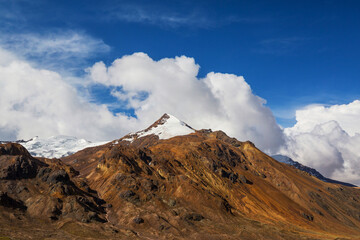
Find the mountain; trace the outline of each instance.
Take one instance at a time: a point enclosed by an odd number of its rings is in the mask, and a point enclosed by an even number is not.
[[[149,127],[147,129],[133,133],[129,134],[122,138],[122,140],[132,142],[136,140],[146,136],[153,135],[158,136],[159,139],[168,139],[177,136],[181,135],[185,135],[196,132],[195,131],[192,127],[191,127],[185,123],[179,120],[175,117],[169,114],[165,113],[162,117]]]
[[[73,228],[78,228],[82,231],[93,232],[96,238],[96,231],[102,231],[104,236],[106,231],[100,229],[103,227],[94,223],[102,223],[106,222],[106,212],[103,206],[104,201],[99,198],[94,190],[90,189],[84,182],[76,182],[74,179],[79,173],[71,167],[63,163],[57,159],[39,159],[32,157],[26,149],[21,145],[17,143],[8,143],[4,144],[0,144],[0,239],[42,239],[46,238],[55,239],[75,239],[71,232]],[[78,225],[80,223],[87,223],[87,226]],[[107,235],[111,237],[111,229]]]
[[[31,155],[38,157],[53,158],[59,158],[64,157],[86,148],[105,144],[106,142],[91,142],[84,139],[79,139],[75,137],[61,135],[55,136],[47,138],[43,138],[35,137],[27,141],[23,140],[13,141],[22,145],[29,151]],[[2,141],[1,143],[8,143],[11,141]]]
[[[84,149],[61,160],[32,157],[24,148],[16,144],[0,145],[0,185],[2,194],[0,200],[0,236],[24,239],[35,238],[70,239],[287,239],[360,239],[360,189],[324,182],[309,174],[286,164],[280,163],[259,150],[250,142],[241,142],[228,136],[223,131],[196,130],[172,116],[165,115],[148,128],[102,145]]]
[[[357,186],[349,183],[339,181],[324,177],[322,174],[315,169],[311,168],[291,159],[291,158],[288,157],[283,155],[273,155],[272,157],[276,160],[287,164],[293,166],[298,169],[306,172],[325,182],[327,182],[344,185],[344,186],[355,187]]]

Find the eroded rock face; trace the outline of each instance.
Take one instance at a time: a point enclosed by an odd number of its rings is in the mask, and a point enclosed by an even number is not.
[[[18,144],[7,143],[9,144],[0,144],[0,179],[6,179],[10,180],[33,178],[37,175],[37,172],[39,168],[46,165],[46,164],[34,158],[29,154],[25,148]]]
[[[52,171],[47,178],[46,181],[47,182],[50,184],[62,183],[66,184],[66,183],[70,182],[70,178],[66,171],[62,169],[60,170]]]
[[[87,186],[74,181],[71,176],[76,176],[77,172],[72,168],[55,159],[51,160],[46,159],[40,160],[33,157],[20,144],[0,144],[0,208],[2,207],[2,213],[16,211],[19,219],[24,218],[41,219],[41,221],[49,222],[71,220],[85,223],[98,222],[106,222],[105,211],[102,205],[106,203],[98,197],[96,192],[89,188],[87,193],[79,188]]]
[[[3,166],[0,173],[0,178],[3,179],[11,179],[16,180],[14,179],[32,178],[36,176],[38,167],[36,164],[27,158],[21,155],[20,156],[12,157],[11,158],[7,157],[2,157],[1,161],[7,161],[11,164],[7,164],[7,166]]]
[[[0,144],[0,155],[20,156],[22,156],[31,157],[31,155],[29,153],[22,145],[14,143],[9,143],[5,144]]]
[[[289,166],[279,163],[260,151],[250,142],[240,142],[222,132],[200,131],[189,135],[160,140],[150,135],[131,141],[121,141],[77,153],[64,159],[86,178],[90,187],[97,191],[112,208],[107,208],[108,218],[111,223],[117,226],[126,226],[144,236],[151,238],[170,238],[174,236],[185,239],[196,238],[200,233],[202,239],[213,237],[233,239],[278,239],[280,230],[284,239],[312,238],[303,234],[306,231],[328,231],[335,235],[341,232],[352,231],[355,235],[360,232],[360,225],[357,221],[355,206],[360,207],[360,192],[350,188],[346,190],[356,195],[359,203],[348,198],[342,207],[338,207],[340,196],[333,197],[324,193],[328,183],[322,183],[311,177],[297,172]],[[295,225],[304,232],[291,232],[287,230]],[[308,191],[317,192],[321,199],[308,195]],[[270,227],[269,222],[274,223],[276,228]],[[341,214],[345,209],[349,214]],[[328,206],[326,210],[321,206]],[[245,228],[253,230],[240,230]]]
[[[0,192],[0,206],[3,206],[7,208],[18,209],[22,210],[26,210],[27,208],[22,201],[18,201],[8,196],[6,192]]]

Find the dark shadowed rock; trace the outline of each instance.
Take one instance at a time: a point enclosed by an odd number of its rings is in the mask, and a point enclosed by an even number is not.
[[[221,204],[221,206],[225,211],[230,213],[233,214],[232,211],[233,207],[230,205],[226,199],[222,199]]]
[[[120,194],[120,197],[127,201],[132,203],[135,204],[139,202],[140,201],[139,197],[136,193],[131,190],[127,190],[125,191]]]
[[[10,158],[1,156],[0,158],[2,163],[0,163],[0,179],[6,179],[10,180],[32,178],[36,176],[38,167],[36,163],[27,158],[27,157],[20,155],[21,156],[17,156]]]
[[[249,184],[254,184],[249,180],[245,177],[245,176],[240,174],[239,177],[239,178],[242,183]]]
[[[46,182],[49,176],[49,175],[51,172],[52,171],[51,168],[45,167],[43,168],[41,168],[38,173],[37,176],[39,178],[43,181]]]
[[[201,214],[195,213],[189,213],[191,214],[186,214],[184,217],[185,220],[188,221],[200,221],[204,219],[204,218]]]
[[[229,180],[233,183],[235,183],[236,182],[238,178],[238,174],[234,173],[236,174],[232,173],[229,175]]]
[[[303,217],[310,221],[313,221],[314,219],[315,218],[311,215],[303,212],[301,213],[302,217]]]
[[[144,223],[144,219],[139,217],[136,218],[135,219],[134,217],[133,222],[137,224],[141,224]]]
[[[110,204],[105,204],[104,207],[109,209],[113,207],[113,205],[109,203]]]
[[[128,199],[136,195],[132,190],[128,190],[123,192],[119,195],[123,198]]]
[[[24,147],[19,144],[11,143],[5,144],[0,144],[0,179],[15,180],[19,179],[23,179],[34,178],[37,174],[38,169],[41,167],[46,166],[46,164],[32,157]]]
[[[28,208],[20,201],[18,201],[8,196],[6,192],[0,192],[0,206],[4,206],[5,207],[15,209],[25,210]]]
[[[59,182],[64,183],[66,183],[70,181],[69,175],[65,172],[67,171],[60,169],[62,170],[57,170],[51,173],[47,179],[46,181],[50,184],[55,184]]]
[[[220,173],[221,177],[228,178],[229,177],[229,173],[222,169],[221,168]]]

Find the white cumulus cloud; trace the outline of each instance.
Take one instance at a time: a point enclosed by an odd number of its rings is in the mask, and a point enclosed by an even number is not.
[[[0,135],[1,139],[27,139],[38,135],[45,137],[62,134],[67,135],[73,135],[91,140],[106,140],[116,138],[133,128],[133,121],[129,118],[119,114],[115,116],[109,111],[105,105],[97,105],[90,103],[84,99],[80,98],[76,89],[67,83],[66,79],[56,72],[34,68],[28,63],[17,58],[12,54],[0,48],[0,87],[1,91],[0,98]]]
[[[69,80],[57,72],[37,68],[6,50],[0,49],[0,88],[3,92],[0,96],[0,135],[2,139],[29,138],[38,135],[42,137],[47,137],[55,135],[73,135],[91,140],[110,140],[121,137],[129,132],[139,130],[146,127],[166,112],[173,114],[198,129],[205,128],[220,129],[242,140],[250,140],[265,150],[274,151],[282,144],[282,131],[276,123],[271,111],[265,106],[265,100],[253,94],[250,87],[245,81],[243,77],[229,74],[209,73],[203,80],[197,77],[199,67],[192,58],[184,57],[164,58],[156,62],[144,53],[137,53],[117,59],[108,67],[100,61],[87,70],[89,74],[83,80],[110,87],[115,87],[111,93],[125,103],[127,109],[134,109],[137,118],[119,114],[115,115],[108,110],[108,106],[91,103],[86,99],[82,98],[76,88],[69,84]]]
[[[115,60],[108,68],[104,63],[98,62],[88,69],[89,75],[94,82],[113,87],[121,87],[121,91],[113,91],[112,94],[127,103],[128,109],[134,109],[139,121],[139,125],[143,127],[148,125],[165,112],[171,113],[196,128],[211,128],[215,130],[223,130],[230,135],[243,140],[250,140],[264,150],[275,151],[283,142],[282,131],[277,124],[271,111],[265,105],[265,100],[253,94],[251,89],[242,76],[238,76],[230,74],[215,73],[211,72],[203,80],[197,77],[199,69],[193,58],[186,57],[164,58],[156,62],[144,53],[136,53]]]
[[[317,124],[322,123],[328,122],[333,120],[338,122],[339,124],[347,133],[352,135],[356,133],[360,133],[360,124],[357,123],[357,119],[359,119],[360,113],[360,100],[356,100],[348,104],[338,105],[334,105],[327,107],[323,105],[310,105],[302,109],[296,110],[296,118],[297,122],[291,131],[300,132],[307,132],[313,129]]]
[[[322,105],[311,105],[297,111],[296,116],[297,123],[293,127],[284,129],[286,137],[286,143],[282,148],[280,152],[285,155],[287,155],[295,160],[318,170],[327,177],[349,182],[360,185],[360,128],[359,124],[360,114],[360,101],[356,100],[348,104],[335,105],[327,107]]]

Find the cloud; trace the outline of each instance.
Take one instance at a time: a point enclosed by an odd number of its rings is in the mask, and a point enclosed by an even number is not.
[[[53,69],[66,68],[69,70],[75,62],[77,67],[81,61],[96,54],[108,52],[111,48],[102,41],[102,40],[94,38],[81,32],[71,31],[57,31],[45,34],[26,33],[28,34],[6,33],[2,33],[0,39],[0,45],[4,48],[24,58],[37,62],[39,66]]]
[[[286,143],[280,151],[282,154],[287,155],[299,162],[317,169],[326,176],[334,179],[351,182],[360,186],[360,151],[358,146],[360,146],[360,128],[358,124],[360,117],[360,101],[356,100],[348,104],[335,105],[327,107],[322,105],[310,105],[295,112],[297,122],[293,127],[285,129],[286,139]]]
[[[210,14],[204,6],[200,3],[186,2],[182,1],[177,3],[173,6],[166,6],[152,2],[149,4],[144,3],[140,4],[132,1],[130,2],[123,2],[117,5],[105,8],[104,13],[106,20],[114,20],[132,23],[138,23],[166,28],[174,28],[185,27],[193,29],[196,28],[208,28],[217,27],[234,23],[239,23],[254,24],[263,22],[269,20],[262,18],[257,18],[246,16],[239,16],[235,15],[223,16],[221,18],[214,13]]]
[[[106,15],[108,19],[113,19],[122,21],[147,24],[173,28],[181,27],[181,26],[205,28],[209,27],[214,23],[205,15],[195,11],[184,13],[180,13],[179,9],[176,11],[172,11],[169,9],[165,9],[163,6],[153,5],[122,4],[117,6],[111,6],[111,8],[107,9],[107,13]]]
[[[44,137],[61,134],[68,135],[73,135],[91,140],[110,140],[118,138],[132,131],[136,131],[146,127],[166,112],[173,114],[196,128],[211,128],[215,130],[220,129],[242,140],[250,140],[263,149],[274,150],[281,146],[282,133],[269,109],[264,105],[265,101],[252,93],[250,86],[246,83],[243,77],[229,74],[215,73],[210,73],[203,79],[197,78],[199,67],[192,58],[184,57],[164,58],[156,62],[144,53],[137,53],[117,59],[108,67],[102,62],[98,62],[87,70],[89,74],[83,80],[109,87],[112,95],[118,98],[120,103],[124,103],[123,112],[134,110],[137,118],[129,117],[124,114],[113,114],[107,105],[95,104],[80,96],[79,91],[69,84],[69,80],[57,72],[37,68],[6,50],[0,48],[0,87],[2,91],[0,98],[0,136],[13,139],[26,139],[37,135]]]
[[[80,97],[76,89],[67,83],[66,79],[56,72],[42,69],[35,68],[28,63],[15,57],[14,55],[3,49],[0,49],[0,87],[1,91],[0,98],[0,134],[1,138],[17,139],[27,139],[38,135],[46,137],[60,134],[73,135],[91,140],[105,140],[114,139],[126,133],[130,130],[135,129],[135,120],[126,116],[120,114],[114,115],[109,111],[105,105],[99,105],[93,104]]]
[[[259,43],[259,47],[254,51],[263,54],[267,54],[282,55],[292,53],[294,52],[301,47],[310,40],[311,40],[311,38],[299,37],[287,37],[283,38],[276,38],[268,39],[264,40]]]
[[[348,133],[352,135],[356,133],[360,133],[360,126],[356,121],[360,116],[360,100],[356,100],[348,104],[338,105],[334,105],[327,107],[323,105],[315,105],[317,104],[310,105],[302,109],[296,111],[296,116],[297,122],[292,131],[301,132],[307,132],[314,128],[318,124],[327,122],[333,120],[338,122],[341,127]]]
[[[88,69],[89,77],[96,83],[112,87],[118,87],[122,89],[112,91],[113,95],[126,104],[128,109],[134,109],[140,126],[145,127],[165,112],[171,113],[196,128],[211,128],[215,130],[223,130],[230,135],[243,140],[251,140],[261,148],[268,151],[274,151],[283,143],[282,132],[270,110],[265,105],[265,100],[253,94],[251,88],[245,81],[243,77],[230,74],[215,73],[211,72],[203,80],[197,77],[199,68],[194,59],[183,56],[172,58],[164,58],[156,62],[144,53],[136,53],[115,60],[108,68],[104,63],[98,62]]]
[[[17,57],[12,53],[3,49],[0,46],[0,66],[4,66],[11,62],[15,61],[16,59],[17,61]]]
[[[87,75],[79,80],[91,84],[85,87],[96,85],[106,88],[113,97],[117,98],[121,113],[115,114],[110,110],[111,104],[98,104],[91,102],[91,94],[88,99],[72,85],[67,77],[57,72],[35,67],[15,54],[0,48],[0,133],[1,139],[25,139],[37,136],[46,137],[54,135],[70,135],[97,141],[117,139],[128,133],[145,128],[167,111],[197,129],[208,128],[225,131],[229,135],[237,138],[242,141],[251,140],[261,149],[270,153],[282,153],[304,164],[315,168],[328,177],[360,185],[360,128],[357,123],[360,118],[360,100],[348,104],[328,106],[318,105],[311,105],[296,111],[296,123],[293,127],[282,130],[277,124],[272,112],[266,105],[266,101],[252,92],[251,88],[242,76],[210,72],[203,78],[198,78],[199,66],[194,59],[184,56],[154,60],[144,53],[136,53],[119,58],[107,67],[103,62],[98,62],[87,69]],[[127,116],[125,112],[133,112],[135,116]]]

